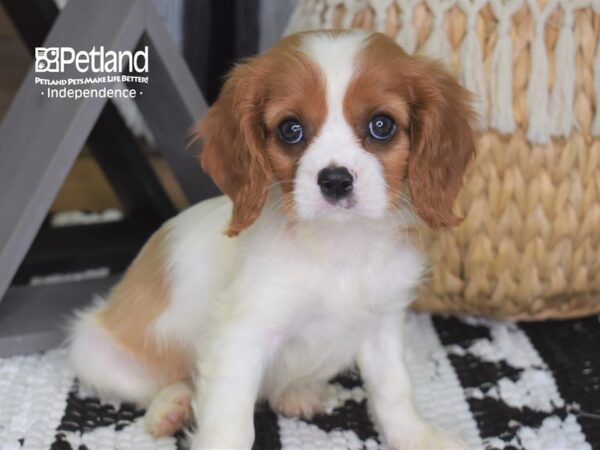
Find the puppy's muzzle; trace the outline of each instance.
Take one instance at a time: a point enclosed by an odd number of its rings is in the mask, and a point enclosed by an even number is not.
[[[351,194],[353,190],[353,186],[354,178],[347,168],[343,167],[328,167],[321,170],[318,174],[317,182],[323,195],[328,202],[335,203]]]

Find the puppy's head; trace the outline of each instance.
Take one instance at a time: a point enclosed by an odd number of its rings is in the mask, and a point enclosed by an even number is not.
[[[283,193],[284,211],[298,220],[350,220],[357,217],[380,218],[395,208],[404,207],[407,194],[416,213],[431,227],[455,225],[459,221],[452,209],[466,167],[474,153],[474,137],[470,124],[472,117],[468,93],[438,64],[405,54],[394,42],[383,35],[360,32],[308,32],[288,37],[268,52],[235,67],[230,74],[218,99],[198,127],[198,134],[205,140],[201,156],[202,165],[220,188],[233,200],[234,208],[228,234],[234,236],[254,222],[259,215],[271,186],[278,185]]]

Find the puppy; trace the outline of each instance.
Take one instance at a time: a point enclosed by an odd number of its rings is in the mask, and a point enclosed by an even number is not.
[[[322,411],[324,388],[329,378],[356,364],[365,382],[370,410],[391,449],[462,449],[465,445],[424,423],[412,405],[410,380],[403,362],[402,327],[404,312],[426,268],[425,258],[412,238],[421,227],[439,228],[459,223],[452,206],[475,150],[468,93],[438,64],[405,54],[393,41],[380,34],[323,31],[291,35],[271,50],[234,67],[219,97],[197,129],[197,135],[205,141],[200,163],[226,195],[201,202],[172,219],[153,235],[109,297],[80,314],[73,325],[70,347],[71,362],[80,380],[104,395],[132,401],[147,408],[147,429],[156,436],[176,432],[194,415],[196,428],[191,437],[191,449],[250,449],[254,440],[253,413],[256,399],[266,399],[275,410],[287,415],[308,417]]]

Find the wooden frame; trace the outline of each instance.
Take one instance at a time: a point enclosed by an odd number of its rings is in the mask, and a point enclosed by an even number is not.
[[[54,289],[43,289],[48,295],[39,295],[39,288],[29,287],[9,288],[9,284],[33,240],[61,184],[106,104],[106,99],[92,98],[79,101],[47,99],[34,83],[35,72],[31,67],[0,127],[0,278],[0,296],[6,294],[0,305],[0,355],[11,353],[41,350],[55,344],[63,333],[58,329],[59,317],[68,311],[61,308],[41,308],[43,302],[56,302]],[[139,45],[148,45],[150,65],[149,84],[143,87],[143,95],[137,97],[139,107],[155,138],[156,142],[191,203],[218,193],[208,177],[200,170],[188,145],[188,133],[191,126],[206,110],[207,106],[184,61],[153,8],[152,3],[146,0],[105,0],[101,2],[86,0],[71,0],[59,16],[44,43],[44,47],[70,47],[87,50],[104,45],[106,50],[133,50]],[[69,307],[89,302],[92,294],[99,286],[106,288],[107,280],[94,282],[72,283],[58,287],[63,304]],[[23,325],[23,336],[11,334],[9,341],[2,321],[9,317],[25,318],[37,311],[45,313],[43,319],[31,317],[35,331]],[[75,77],[80,75],[66,71],[60,78]]]
[[[151,234],[165,221],[176,214],[177,210],[165,191],[142,149],[139,140],[135,138],[112,101],[107,101],[85,143],[118,197],[126,219],[117,223],[90,225],[75,225],[57,230],[43,224],[12,281],[12,285],[26,285],[33,276],[41,276],[57,273],[74,273],[92,268],[105,267],[110,269],[111,273],[121,273],[134,257]],[[36,47],[41,46],[60,12],[54,0],[0,0],[22,39],[33,56]]]

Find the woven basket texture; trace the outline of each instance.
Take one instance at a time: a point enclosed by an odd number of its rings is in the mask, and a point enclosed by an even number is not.
[[[478,137],[478,155],[468,173],[455,209],[466,219],[455,229],[432,233],[426,240],[431,264],[430,277],[419,293],[415,306],[419,310],[465,314],[477,314],[494,318],[542,319],[580,316],[600,311],[600,132],[596,100],[600,93],[600,1],[457,0],[345,1],[301,0],[287,31],[324,28],[359,28],[386,32],[409,52],[432,55],[446,60],[463,84],[480,96],[481,127]]]

